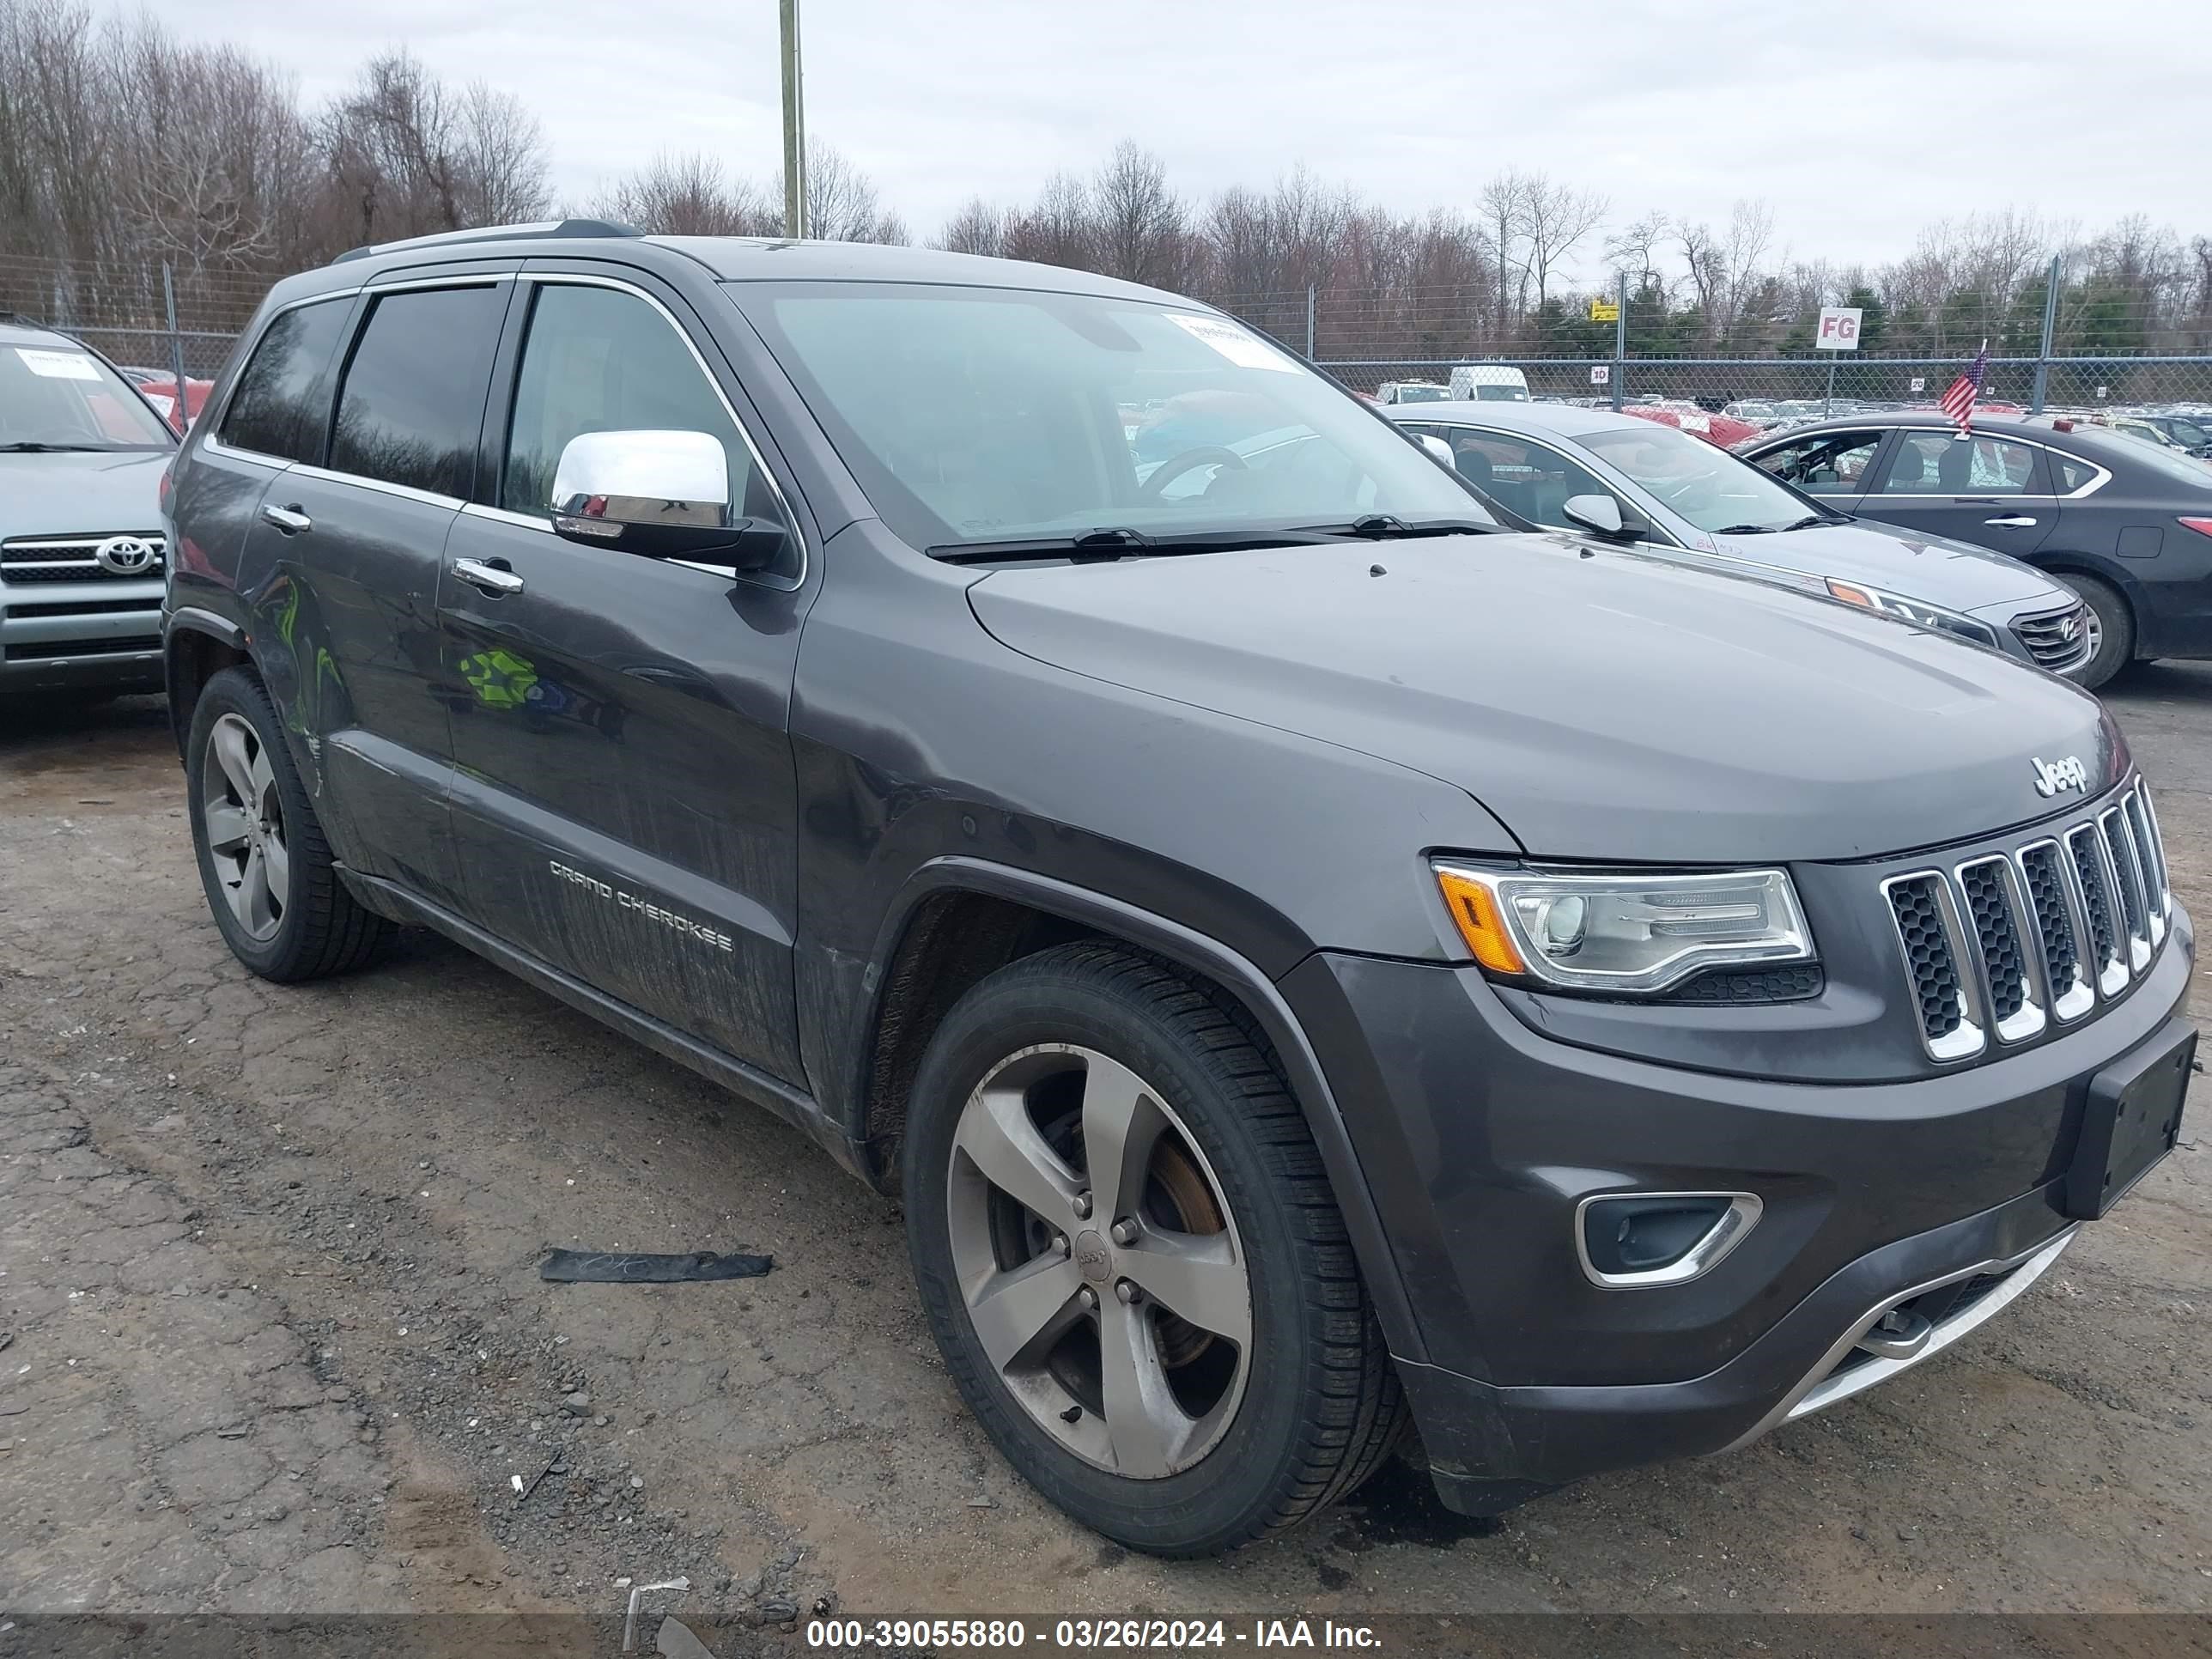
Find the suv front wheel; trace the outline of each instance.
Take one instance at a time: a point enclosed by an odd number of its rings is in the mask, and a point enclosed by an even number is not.
[[[1317,1155],[1295,1102],[1241,1016],[1158,961],[1113,944],[1079,942],[1025,958],[983,980],[952,1009],[933,1039],[913,1086],[903,1170],[909,1247],[932,1329],[961,1392],[1004,1455],[1046,1496],[1083,1523],[1129,1547],[1168,1556],[1216,1553],[1303,1518],[1363,1480],[1393,1445],[1402,1416],[1401,1398]]]

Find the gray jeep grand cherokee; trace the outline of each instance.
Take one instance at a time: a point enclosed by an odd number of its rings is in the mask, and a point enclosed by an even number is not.
[[[0,319],[0,700],[19,692],[105,695],[161,688],[161,623],[164,556],[157,484],[175,447],[174,435],[136,388],[100,356],[72,336]]]
[[[1412,1428],[1447,1502],[1487,1513],[1595,1471],[1735,1445],[1932,1356],[2016,1298],[2172,1144],[2191,1060],[2191,925],[2169,892],[2151,800],[2112,722],[2079,689],[1923,628],[1565,537],[1499,532],[1453,477],[1337,386],[1226,318],[1174,295],[1066,270],[885,247],[655,239],[580,222],[367,250],[276,287],[175,465],[167,664],[199,865],[216,924],[247,967],[283,981],[361,967],[399,922],[427,925],[794,1122],[865,1181],[903,1197],[916,1287],[955,1382],[1012,1463],[1069,1513],[1127,1545],[1170,1554],[1224,1549],[1349,1492]]]

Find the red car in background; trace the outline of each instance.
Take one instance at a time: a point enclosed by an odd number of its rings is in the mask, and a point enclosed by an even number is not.
[[[173,371],[120,365],[118,371],[137,386],[158,410],[180,434],[199,416],[215,384],[212,380],[186,377],[184,382],[185,407],[181,419],[176,410],[176,380]]]
[[[1748,438],[1759,435],[1763,428],[1729,416],[1691,407],[1632,404],[1622,407],[1620,413],[1653,421],[1692,434],[1722,448],[1730,448]]]

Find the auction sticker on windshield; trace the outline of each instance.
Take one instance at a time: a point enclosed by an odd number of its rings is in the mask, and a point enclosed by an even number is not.
[[[15,353],[32,374],[41,377],[97,382],[100,375],[91,357],[77,353],[18,347]]]
[[[1236,325],[1217,319],[1172,312],[1165,314],[1176,325],[1230,361],[1242,367],[1296,373],[1296,365],[1275,349]]]

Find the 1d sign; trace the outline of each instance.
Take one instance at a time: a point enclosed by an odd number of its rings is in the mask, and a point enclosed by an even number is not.
[[[1610,365],[1598,364],[1591,366],[1589,373],[1589,383],[1593,386],[1605,386],[1609,384],[1610,377]]]
[[[1858,346],[1863,310],[1859,307],[1824,307],[1820,312],[1815,342],[1815,348],[1833,350],[1856,349]]]

